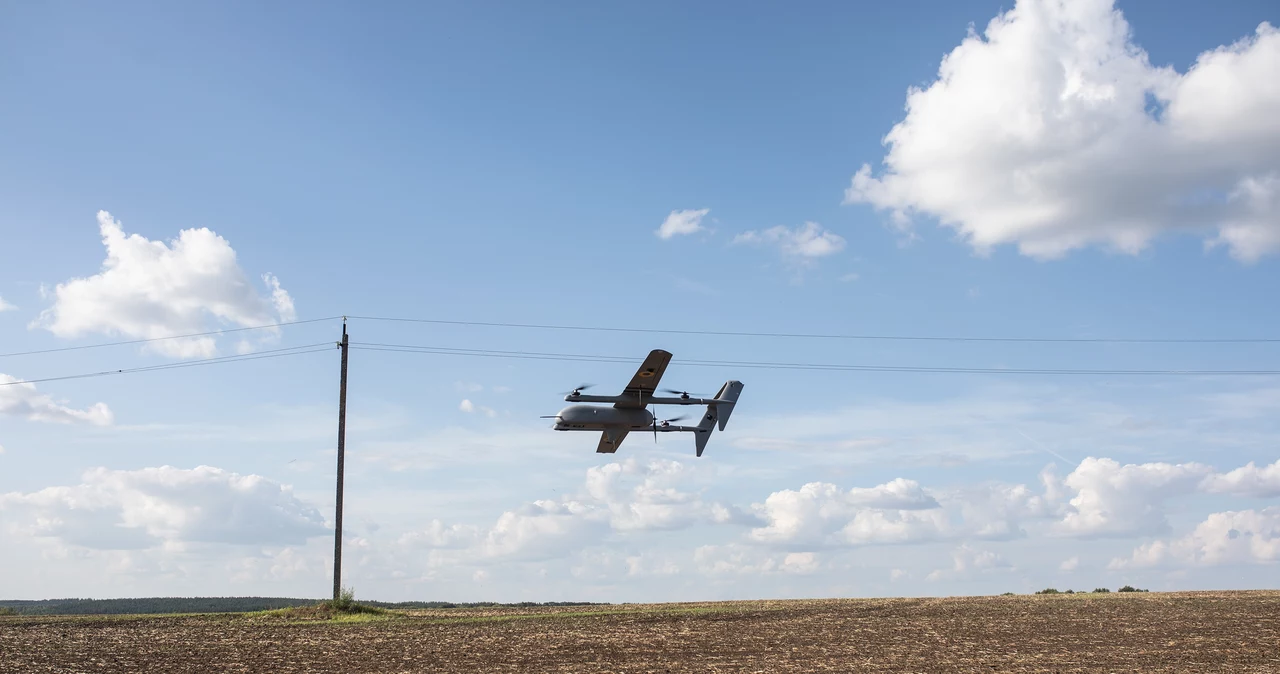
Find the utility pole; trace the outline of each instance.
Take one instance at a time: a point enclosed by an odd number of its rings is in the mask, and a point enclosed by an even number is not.
[[[338,345],[341,351],[337,459],[334,565],[333,600],[339,600],[341,591],[341,573],[344,464],[347,379],[349,343],[345,316],[344,315],[342,340]]]

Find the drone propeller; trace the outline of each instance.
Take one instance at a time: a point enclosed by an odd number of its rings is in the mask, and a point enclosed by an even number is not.
[[[679,395],[682,399],[688,399],[691,395],[689,392],[685,391],[670,389],[662,389],[663,393],[675,394]]]
[[[657,442],[658,426],[661,423],[664,427],[670,423],[684,420],[689,417],[684,415],[672,418],[659,420],[654,414],[652,422],[655,442]]]
[[[582,384],[576,387],[570,392],[563,392],[562,395],[576,395],[582,391],[594,386],[594,384],[586,383],[587,384]]]

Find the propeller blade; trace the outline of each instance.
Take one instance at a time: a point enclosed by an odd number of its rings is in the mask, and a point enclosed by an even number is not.
[[[572,390],[568,392],[563,392],[562,395],[570,395],[574,393],[580,392],[593,387],[595,384],[586,383],[578,386]]]
[[[668,423],[686,420],[690,417],[686,416],[678,416],[678,417],[662,420],[667,423]]]

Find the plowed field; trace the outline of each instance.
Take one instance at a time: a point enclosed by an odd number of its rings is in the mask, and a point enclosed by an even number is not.
[[[1167,672],[1280,672],[1280,592],[1238,592],[908,599],[833,600],[613,606],[589,608],[413,611],[384,620],[359,623],[290,622],[272,617],[233,615],[158,617],[0,617],[0,672],[313,672],[317,673],[486,672]]]

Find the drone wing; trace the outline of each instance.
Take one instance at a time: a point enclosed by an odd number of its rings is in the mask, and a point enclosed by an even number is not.
[[[651,351],[623,392],[623,396],[633,397],[633,400],[615,403],[615,408],[628,408],[639,409],[646,406],[645,400],[652,397],[662,376],[672,357],[671,353],[659,349]]]
[[[622,442],[628,434],[629,430],[613,429],[603,431],[596,451],[598,453],[615,453]]]

